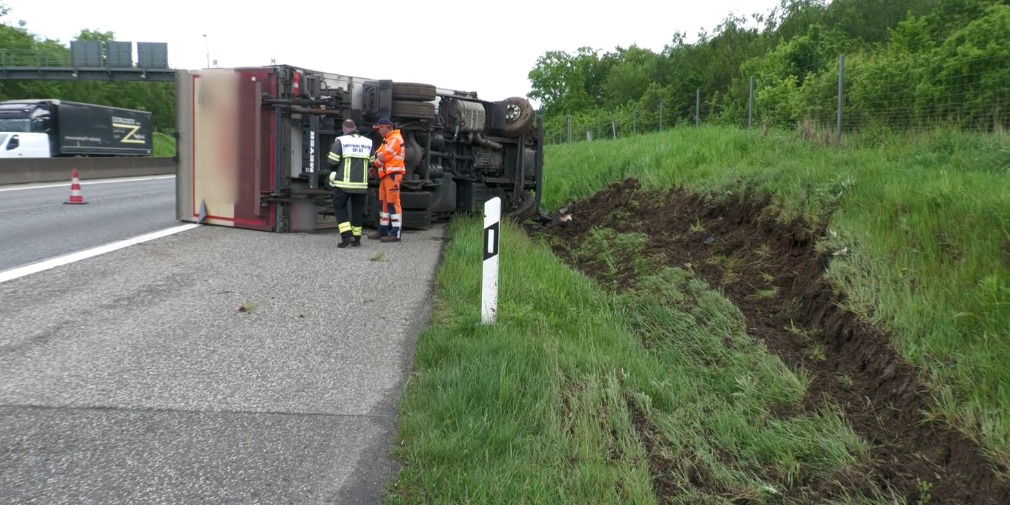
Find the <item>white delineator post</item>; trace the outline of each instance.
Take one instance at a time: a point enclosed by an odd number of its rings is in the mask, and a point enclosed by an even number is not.
[[[500,198],[496,197],[487,201],[484,206],[483,267],[482,302],[482,322],[486,324],[494,324],[497,312],[499,251],[501,202]]]

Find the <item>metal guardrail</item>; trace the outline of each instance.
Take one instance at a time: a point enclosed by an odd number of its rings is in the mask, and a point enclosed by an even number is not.
[[[65,80],[112,81],[175,82],[175,70],[168,67],[166,45],[162,43],[137,42],[137,49],[139,57],[133,60],[133,42],[111,41],[107,42],[93,41],[72,41],[71,48],[44,49],[10,48],[0,49],[0,80]]]
[[[53,50],[24,49],[0,49],[0,67],[13,68],[65,67],[72,67],[71,58],[70,50],[61,51]]]

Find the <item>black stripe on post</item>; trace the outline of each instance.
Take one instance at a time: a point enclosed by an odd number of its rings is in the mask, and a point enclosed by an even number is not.
[[[484,251],[483,258],[485,261],[499,254],[500,222],[497,222],[484,229]]]

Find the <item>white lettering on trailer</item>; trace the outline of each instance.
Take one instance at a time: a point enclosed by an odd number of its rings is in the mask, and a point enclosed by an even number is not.
[[[309,173],[315,173],[315,165],[316,143],[316,135],[314,132],[310,132],[309,145],[309,165],[307,171]]]

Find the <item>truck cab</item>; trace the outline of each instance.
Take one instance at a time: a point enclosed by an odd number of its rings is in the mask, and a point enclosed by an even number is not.
[[[50,151],[49,136],[43,133],[5,132],[0,132],[0,158],[46,158],[50,157]]]
[[[40,105],[39,100],[29,101],[10,101],[0,102],[0,132],[34,132],[45,133],[49,131],[51,114],[49,109]]]
[[[4,138],[0,157],[8,158],[19,157],[50,157],[52,152],[50,139],[48,134],[51,127],[51,112],[47,107],[41,106],[38,100],[27,100],[25,101],[7,101],[0,103],[0,133]],[[41,154],[39,150],[39,139],[44,139],[45,153]]]

